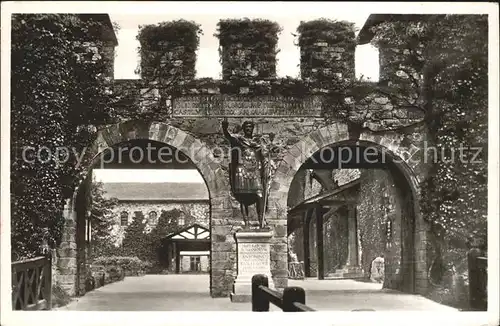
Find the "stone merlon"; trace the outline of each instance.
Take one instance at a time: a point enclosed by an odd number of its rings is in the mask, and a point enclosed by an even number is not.
[[[118,44],[117,38],[110,18],[108,14],[79,14],[78,17],[82,20],[92,20],[103,23],[102,33],[101,37],[102,40],[111,42],[114,46],[117,46]]]
[[[424,20],[426,16],[429,17],[430,15],[404,14],[371,14],[368,18],[363,26],[360,31],[357,38],[357,45],[363,45],[369,43],[375,35],[371,30],[371,28],[385,22],[408,21],[413,21]]]

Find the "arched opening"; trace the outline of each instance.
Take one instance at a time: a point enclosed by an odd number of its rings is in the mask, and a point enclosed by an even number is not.
[[[323,146],[304,159],[292,177],[287,198],[287,233],[289,237],[289,258],[302,264],[304,276],[325,280],[348,279],[375,283],[380,282],[380,287],[395,289],[408,293],[416,292],[416,273],[417,267],[416,252],[421,249],[416,243],[417,224],[416,189],[413,175],[411,170],[401,157],[379,144],[369,141],[344,140]]]
[[[131,191],[124,191],[128,197],[123,198],[114,212],[115,228],[124,229],[132,224],[137,211],[141,211],[144,224],[161,224],[163,211],[162,206],[167,206],[167,212],[178,211],[175,228],[169,232],[162,232],[163,257],[159,257],[161,270],[155,272],[179,274],[195,272],[205,274],[200,284],[187,284],[192,290],[209,295],[213,291],[211,265],[211,229],[212,197],[225,190],[223,183],[216,183],[218,164],[202,142],[176,128],[162,123],[154,123],[142,126],[126,123],[120,125],[112,126],[100,132],[93,151],[96,154],[87,170],[85,179],[75,191],[72,201],[67,203],[65,214],[66,222],[65,232],[67,240],[63,245],[75,248],[70,252],[60,248],[58,265],[72,264],[73,269],[60,269],[59,279],[67,281],[66,287],[70,293],[80,295],[85,294],[86,278],[93,272],[88,260],[92,252],[92,223],[89,223],[92,205],[92,181],[96,171],[100,171],[105,175],[113,171],[128,171],[140,180],[140,172],[169,171],[178,179],[182,171],[194,171],[202,182],[193,187],[178,188],[178,184],[186,184],[179,181],[167,191],[161,185],[169,180],[157,180],[147,183],[156,187],[136,187]],[[124,209],[122,205],[137,205],[137,195],[144,209]],[[182,197],[168,198],[166,193],[182,193]],[[145,193],[157,190],[156,197]],[[196,206],[193,213],[185,206]],[[163,227],[171,227],[173,223],[164,223]],[[118,187],[121,193],[125,190]],[[152,232],[151,228],[145,232]]]

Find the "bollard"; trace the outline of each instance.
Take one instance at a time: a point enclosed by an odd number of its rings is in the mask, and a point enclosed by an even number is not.
[[[259,286],[263,286],[268,287],[268,279],[266,275],[261,274],[257,274],[252,277],[252,311],[267,312],[269,311],[270,303],[259,288]]]
[[[283,301],[283,306],[282,308],[284,312],[293,312],[302,311],[295,307],[294,302],[296,302],[301,303],[305,305],[305,292],[303,288],[299,287],[288,287],[284,289],[282,303]]]

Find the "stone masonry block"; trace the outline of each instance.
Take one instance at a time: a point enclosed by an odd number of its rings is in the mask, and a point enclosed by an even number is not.
[[[220,260],[219,258],[216,260],[212,260],[212,270],[216,270],[221,271],[228,269],[233,269],[234,265],[234,262],[228,259],[229,260]]]
[[[212,268],[212,280],[216,280],[215,279],[224,277],[225,273],[225,270],[223,269],[216,269]]]
[[[59,283],[59,285],[68,295],[72,297],[76,295],[76,287],[74,283]]]
[[[60,246],[59,247],[60,250],[68,249],[72,249],[76,250],[77,249],[77,245],[76,242],[70,242],[64,241],[66,242],[61,242]]]
[[[273,277],[273,280],[276,288],[284,289],[285,288],[288,286],[288,278],[282,277]]]
[[[223,220],[226,219],[232,219],[233,217],[233,213],[232,209],[221,209],[213,208],[211,214],[212,212],[212,218]]]
[[[76,249],[71,248],[68,248],[64,249],[58,249],[58,254],[61,259],[76,259],[77,253]]]
[[[276,241],[280,241],[276,243],[271,243],[271,250],[277,252],[287,252],[287,245],[286,243],[282,243],[282,241],[275,239],[272,240]],[[281,240],[283,240],[287,239],[285,238]]]
[[[285,225],[276,225],[274,228],[274,236],[277,237],[286,237],[287,235],[287,226]]]
[[[212,251],[221,252],[235,252],[236,250],[236,245],[235,243],[223,242],[214,242],[212,245]]]
[[[167,124],[163,123],[159,123],[156,131],[153,123],[150,129],[150,133],[154,132],[156,136],[155,138],[150,138],[152,139],[160,142],[164,142],[166,138],[169,127]],[[170,140],[171,140],[171,138],[167,139]]]
[[[329,145],[329,144],[325,138],[323,136],[321,132],[317,130],[317,131],[311,133],[309,136],[318,146],[320,148],[324,147],[325,145]]]
[[[212,226],[212,235],[223,235],[225,236],[231,234],[232,226],[214,225],[216,226]],[[231,213],[232,215],[232,212]]]
[[[165,136],[164,142],[184,152],[184,148],[182,146],[186,137],[188,136],[186,133],[175,130],[175,134],[174,138],[168,138],[171,137],[171,133],[172,127],[171,129],[170,127]]]
[[[57,277],[57,282],[61,284],[66,284],[70,285],[73,284],[73,286],[76,282],[76,274],[70,275],[59,274]]]
[[[288,270],[288,265],[287,261],[278,260],[276,261],[271,261],[271,270]]]
[[[286,278],[288,277],[288,270],[272,270],[272,274],[273,278],[279,277]]]

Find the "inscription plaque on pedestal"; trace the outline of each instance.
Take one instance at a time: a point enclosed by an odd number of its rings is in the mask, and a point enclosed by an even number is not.
[[[263,271],[265,272],[270,271],[270,251],[269,244],[259,243],[241,243],[238,247],[238,275],[248,274],[251,276],[261,273]]]
[[[270,242],[272,235],[272,231],[259,231],[255,232],[243,231],[235,234],[237,245],[237,263],[238,269],[236,278],[233,287],[233,293],[231,293],[231,302],[247,302],[251,301],[251,280],[254,275],[259,274],[263,274],[268,276],[269,284],[269,288],[274,288],[271,272],[270,255]]]

